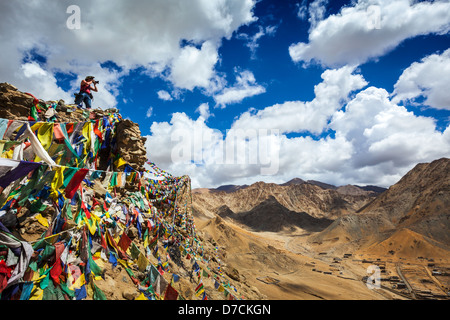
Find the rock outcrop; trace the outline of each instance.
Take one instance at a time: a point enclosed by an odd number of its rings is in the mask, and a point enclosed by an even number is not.
[[[112,108],[104,110],[96,108],[90,111],[78,108],[76,105],[68,104],[63,100],[45,101],[33,95],[19,91],[16,87],[8,83],[0,83],[0,118],[6,119],[27,120],[30,115],[32,107],[37,103],[44,110],[50,106],[54,108],[55,122],[81,122],[89,119],[93,120],[102,118],[114,113],[118,113],[119,110]],[[101,169],[106,169],[108,158],[111,151],[116,154],[120,154],[124,161],[128,163],[132,168],[138,171],[145,171],[144,165],[147,160],[147,152],[145,146],[146,138],[141,136],[141,132],[138,124],[128,119],[121,119],[116,128],[116,135],[121,138],[117,140],[116,150],[102,150],[99,159],[98,167]],[[43,111],[38,113],[39,120],[46,121],[46,116],[44,111]],[[124,166],[114,167],[114,171],[124,171]]]
[[[14,125],[7,150],[1,153],[10,159],[16,145],[24,148],[31,136],[22,133],[36,123],[36,132],[41,128],[51,128],[50,134],[35,137],[41,145],[46,139],[48,155],[55,161],[59,159],[56,167],[50,167],[31,154],[30,162],[19,159],[3,162],[29,165],[34,159],[33,168],[40,167],[28,176],[17,179],[2,191],[0,200],[4,211],[0,211],[0,221],[6,229],[0,227],[0,267],[8,261],[6,278],[0,273],[0,292],[2,300],[16,299],[13,292],[26,294],[24,288],[8,283],[11,271],[19,267],[17,257],[9,248],[10,243],[3,240],[10,236],[19,239],[32,255],[28,257],[21,276],[28,281],[40,274],[46,279],[44,284],[30,282],[35,288],[26,298],[53,300],[93,299],[98,300],[175,299],[179,296],[187,300],[240,298],[249,299],[261,299],[265,298],[254,288],[250,287],[240,275],[239,266],[229,266],[220,259],[216,245],[204,239],[197,230],[192,215],[189,177],[170,177],[160,180],[145,179],[144,174],[147,157],[144,139],[137,124],[122,117],[117,109],[102,109],[85,110],[61,100],[43,101],[6,83],[0,83],[0,117],[4,126],[13,123],[8,120],[21,120]],[[53,135],[56,124],[71,132],[70,138],[77,140],[68,142],[64,135],[58,139]],[[86,159],[75,163],[81,167],[67,165],[78,151]],[[77,182],[74,195],[68,196],[67,189],[75,179]],[[1,170],[0,178],[9,173],[7,166]],[[83,167],[86,163],[95,164],[95,170]],[[65,248],[71,248],[64,257],[60,256]],[[81,124],[82,131],[76,131],[77,124]],[[7,201],[13,190],[14,199]],[[12,141],[20,135],[21,141]],[[81,172],[81,178],[73,178]]]

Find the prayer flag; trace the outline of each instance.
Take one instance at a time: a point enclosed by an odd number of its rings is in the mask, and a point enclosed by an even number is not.
[[[195,292],[196,292],[196,296],[199,297],[204,291],[204,289],[203,282],[199,282],[201,283],[196,287]]]
[[[164,296],[164,300],[177,300],[178,294],[178,292],[169,284],[167,288]]]
[[[129,246],[130,246],[132,241],[131,240],[127,235],[126,232],[123,232],[121,237],[117,245],[125,252],[126,252]]]
[[[81,183],[89,171],[88,169],[82,168],[84,169],[79,169],[74,175],[68,184],[65,190],[65,195],[67,199],[72,199],[74,196]]]

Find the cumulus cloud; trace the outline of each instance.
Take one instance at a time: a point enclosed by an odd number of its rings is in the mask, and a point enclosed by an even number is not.
[[[206,41],[199,50],[194,46],[187,46],[182,49],[178,57],[174,58],[171,68],[171,73],[169,78],[176,87],[189,90],[192,90],[197,87],[202,88],[208,88],[215,75],[214,68],[218,60],[218,54],[216,45],[209,41]]]
[[[264,109],[262,113],[251,115],[245,112],[225,134],[205,124],[207,104],[198,107],[200,115],[196,121],[183,113],[174,114],[170,122],[154,123],[151,128],[152,135],[147,137],[147,145],[151,158],[164,169],[177,174],[189,174],[193,179],[193,187],[215,187],[225,184],[250,184],[260,180],[269,182],[282,183],[296,177],[322,181],[337,185],[350,184],[390,186],[395,183],[418,162],[428,162],[448,155],[450,151],[450,126],[443,132],[437,131],[434,119],[416,115],[393,101],[386,90],[372,86],[364,89],[366,82],[362,76],[355,73],[352,67],[324,71],[322,83],[316,85],[316,96],[312,101],[286,103]],[[334,133],[320,137],[303,136],[289,137],[287,133],[308,130],[322,131],[324,127]],[[305,120],[298,117],[289,124],[291,118],[303,111]],[[308,119],[317,123],[308,128]],[[273,131],[274,125],[269,119],[279,127],[280,131]],[[269,168],[273,169],[272,174],[262,171]],[[316,115],[311,105],[318,109]],[[151,150],[162,150],[155,153]]]
[[[236,82],[234,86],[225,88],[214,96],[214,99],[218,106],[220,106],[223,108],[228,104],[236,103],[240,102],[246,98],[261,94],[266,91],[264,87],[256,83],[256,79],[251,71],[246,70],[239,73],[236,77]]]
[[[9,44],[2,47],[2,58],[0,62],[0,76],[6,81],[13,83],[23,91],[33,91],[38,96],[48,87],[55,86],[53,76],[58,72],[78,78],[72,84],[71,92],[79,87],[78,80],[89,74],[107,77],[101,81],[102,89],[109,90],[114,97],[122,76],[127,75],[130,70],[140,67],[153,76],[161,76],[183,89],[192,90],[195,86],[208,87],[208,81],[215,81],[215,65],[218,60],[217,51],[223,38],[229,39],[240,26],[255,21],[252,10],[255,4],[255,0],[211,0],[177,1],[173,0],[155,1],[150,6],[146,0],[135,0],[132,5],[122,0],[77,1],[81,18],[80,29],[69,29],[66,23],[70,16],[66,11],[73,1],[53,1],[38,0],[30,2],[0,2],[0,30],[5,30],[0,35],[0,43]],[[30,78],[30,65],[24,65],[23,59],[31,50],[46,58],[39,66],[48,76],[35,74]],[[116,102],[110,95],[100,92],[96,95],[101,104]],[[120,67],[120,71],[109,69],[98,64],[111,61]],[[51,98],[56,99],[55,95],[62,93],[55,90]],[[190,70],[191,74],[183,73],[182,69]],[[183,41],[187,41],[190,45],[182,46]],[[37,82],[36,77],[45,82]],[[28,70],[27,76],[23,73]]]
[[[311,27],[309,34],[309,42],[292,44],[289,48],[289,52],[293,61],[307,63],[314,61],[329,67],[337,67],[347,64],[360,64],[374,58],[382,56],[406,39],[427,34],[444,34],[450,31],[450,2],[446,1],[420,2],[405,0],[360,0],[352,6],[343,7],[339,13],[324,18],[325,1],[320,0],[312,3],[309,10]]]
[[[385,185],[392,184],[418,162],[428,162],[444,156],[448,156],[450,145],[445,133],[437,132],[435,123],[432,118],[415,115],[403,107],[396,104],[389,99],[389,93],[384,89],[369,87],[356,95],[346,106],[345,110],[336,111],[330,126],[339,136],[352,143],[353,147],[352,157],[348,164],[347,178],[358,179],[358,177],[364,177]]]
[[[211,115],[209,108],[209,104],[207,103],[203,103],[197,108],[196,112],[198,112],[199,113],[201,118],[203,118],[206,122]]]
[[[63,99],[66,101],[73,100],[69,93],[64,92],[63,90],[58,87],[56,78],[50,73],[45,70],[36,62],[28,62],[21,65],[20,69],[16,71],[17,76],[21,81],[25,82],[29,82],[31,85],[27,88],[31,93],[35,92],[39,92],[39,97],[50,100],[51,99]]]
[[[163,90],[159,90],[157,93],[159,99],[166,101],[170,101],[174,99],[173,98],[167,91]]]
[[[302,132],[308,131],[313,133],[320,134],[327,126],[328,121],[336,110],[339,110],[347,100],[351,92],[360,89],[368,84],[360,74],[353,74],[354,67],[346,66],[339,69],[325,70],[321,76],[323,81],[314,87],[315,97],[312,101],[290,101],[268,107],[257,112],[249,111],[242,114],[233,124],[233,128],[275,129],[279,129],[281,133]]]
[[[154,122],[150,129],[151,135],[147,136],[146,147],[151,156],[152,161],[162,168],[176,175],[190,174],[193,185],[198,187],[206,183],[210,183],[214,178],[213,172],[218,169],[219,164],[216,164],[214,151],[218,148],[219,141],[222,141],[223,136],[220,131],[210,128],[205,123],[204,114],[199,116],[197,120],[192,119],[184,113],[174,113],[171,118],[170,122]],[[200,108],[204,113],[206,108]]]
[[[425,101],[420,103],[438,109],[443,109],[450,110],[450,91],[447,89],[450,82],[450,49],[447,50],[441,54],[434,54],[423,58],[420,62],[416,62],[404,70],[402,74],[394,86],[394,96],[393,101],[398,102],[402,101],[414,103],[417,98],[421,97],[425,97]]]

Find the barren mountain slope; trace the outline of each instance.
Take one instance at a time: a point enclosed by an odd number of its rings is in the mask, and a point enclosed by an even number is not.
[[[349,242],[355,243],[354,248],[361,247],[368,252],[374,248],[377,243],[392,243],[391,247],[384,252],[391,251],[398,253],[405,253],[404,247],[409,245],[408,240],[403,243],[397,239],[416,239],[416,237],[399,237],[397,232],[407,235],[418,235],[427,237],[421,242],[440,248],[435,250],[437,255],[442,256],[441,249],[450,250],[450,159],[443,158],[427,164],[420,164],[410,171],[396,184],[391,187],[372,202],[357,213],[340,218],[335,221],[327,228],[321,232],[312,236],[308,241],[318,245],[331,245],[335,246]],[[381,247],[388,248],[385,244],[380,244]],[[373,245],[364,249],[365,245]],[[412,230],[407,232],[406,228]],[[450,251],[446,251],[449,256]]]
[[[271,195],[269,198],[250,210],[246,212],[236,214],[232,214],[228,211],[226,215],[223,214],[223,207],[221,211],[222,215],[230,217],[255,231],[266,231],[277,232],[285,230],[295,231],[296,227],[304,230],[308,232],[317,232],[322,230],[330,224],[331,224],[332,220],[324,218],[315,218],[303,212],[297,212],[291,211],[283,206]]]
[[[407,227],[417,232],[445,243],[450,244],[450,197],[450,159],[444,158],[425,164],[418,164],[415,168],[410,171],[397,183],[362,210],[360,214],[371,213],[377,213],[382,214],[390,219],[398,228]]]
[[[237,190],[233,192],[222,192],[218,191],[210,192],[193,192],[193,201],[194,209],[197,213],[213,218],[218,211],[219,208],[225,205],[234,213],[247,212],[251,210],[272,196],[280,204],[290,211],[299,212],[304,212],[316,218],[321,218],[334,219],[343,215],[354,212],[374,199],[377,194],[373,192],[367,191],[360,189],[360,193],[356,194],[342,190],[324,189],[316,185],[306,183],[300,184],[279,185],[271,183],[258,182],[248,187]]]

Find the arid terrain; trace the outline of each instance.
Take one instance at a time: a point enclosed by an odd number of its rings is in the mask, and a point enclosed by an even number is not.
[[[426,164],[419,164],[388,190],[376,189],[372,191],[355,186],[336,187],[298,179],[293,183],[278,185],[259,182],[249,186],[193,190],[193,203],[196,225],[205,239],[217,243],[221,257],[228,268],[234,268],[240,280],[254,286],[269,299],[366,299],[449,299],[450,277],[450,243],[449,239],[450,221],[450,160],[445,158]]]

